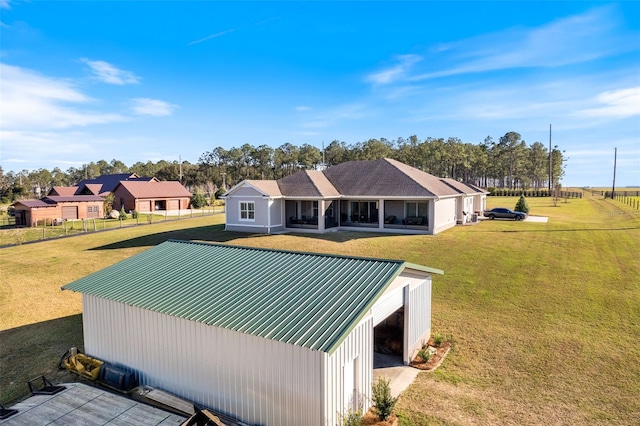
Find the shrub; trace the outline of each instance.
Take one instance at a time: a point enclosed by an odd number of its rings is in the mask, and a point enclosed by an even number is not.
[[[487,188],[487,190],[489,193],[489,195],[495,195],[496,189],[496,187],[491,187]]]
[[[125,220],[127,219],[127,215],[125,210],[123,205],[122,207],[119,214],[119,219],[121,220]]]
[[[132,212],[132,217],[133,219],[137,219],[139,215],[138,211],[134,209]]]
[[[338,426],[361,426],[363,421],[363,413],[360,411],[354,411],[350,408],[346,414],[339,414],[339,421]]]
[[[223,195],[226,193],[226,189],[222,188],[219,188],[218,191],[216,191],[214,195],[216,199],[218,199]]]
[[[192,208],[199,209],[206,206],[207,205],[207,201],[205,195],[197,189],[196,189],[191,199],[191,204]]]
[[[381,377],[379,377],[377,381],[372,385],[373,402],[376,413],[382,421],[386,421],[392,413],[397,402],[398,398],[394,398],[391,394],[391,391],[389,381]]]
[[[522,212],[528,214],[530,209],[524,196],[520,196],[520,197],[516,205],[514,210],[518,212]]]
[[[433,334],[433,341],[436,347],[440,347],[444,342],[446,340],[443,334],[437,332]]]
[[[429,348],[424,348],[420,350],[417,355],[424,363],[428,363],[432,357],[432,353],[427,349]]]

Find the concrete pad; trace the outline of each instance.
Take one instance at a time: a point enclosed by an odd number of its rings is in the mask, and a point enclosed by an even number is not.
[[[527,216],[524,221],[531,222],[543,223],[547,223],[548,221],[548,217],[538,216]]]
[[[402,360],[400,356],[382,354],[374,352],[374,362],[373,379],[374,383],[380,376],[389,381],[392,396],[397,397],[415,380],[415,377],[422,371],[415,368],[402,364]]]

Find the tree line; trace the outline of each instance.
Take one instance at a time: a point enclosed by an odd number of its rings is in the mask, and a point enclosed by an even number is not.
[[[555,186],[563,177],[565,163],[564,152],[555,147],[550,151],[541,141],[527,145],[518,132],[508,132],[496,141],[489,137],[479,144],[465,143],[457,138],[427,138],[420,141],[417,136],[392,140],[383,138],[350,144],[337,140],[332,141],[323,150],[309,144],[297,145],[287,143],[275,148],[265,145],[254,146],[247,143],[239,147],[226,148],[218,147],[203,153],[196,163],[174,161],[138,162],[129,166],[118,160],[93,162],[77,168],[72,167],[64,171],[57,167],[50,171],[46,169],[3,172],[0,165],[0,196],[9,202],[19,198],[44,196],[52,186],[72,186],[84,179],[91,179],[104,174],[135,173],[141,176],[154,176],[160,180],[177,180],[193,191],[198,190],[210,195],[220,193],[244,179],[277,179],[302,170],[316,170],[349,161],[391,158],[439,177],[446,177],[483,187],[491,187],[514,189],[543,189],[549,185],[551,161],[551,186]]]

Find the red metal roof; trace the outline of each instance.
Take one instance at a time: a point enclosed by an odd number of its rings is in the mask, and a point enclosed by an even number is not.
[[[191,198],[192,194],[177,181],[122,181],[119,186],[123,187],[128,192],[135,198],[139,199],[150,198]]]
[[[56,203],[63,202],[86,202],[97,201],[101,202],[104,201],[104,198],[96,195],[75,195],[71,196],[49,196],[45,199],[50,199]]]
[[[12,204],[14,206],[18,204],[20,204],[26,207],[33,208],[53,207],[57,206],[55,202],[48,203],[43,200],[19,200],[21,201],[17,201]]]
[[[50,191],[48,195],[61,196],[70,196],[74,195],[78,188],[77,186],[66,187],[64,186],[53,186]]]

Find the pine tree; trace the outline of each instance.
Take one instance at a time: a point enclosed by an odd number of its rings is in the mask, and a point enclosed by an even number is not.
[[[517,212],[524,212],[522,213],[528,214],[530,209],[529,208],[528,204],[524,196],[522,195],[521,195],[516,205],[514,210]]]

